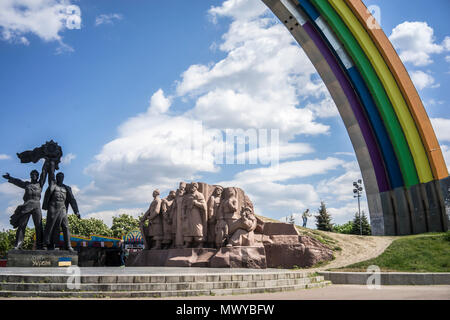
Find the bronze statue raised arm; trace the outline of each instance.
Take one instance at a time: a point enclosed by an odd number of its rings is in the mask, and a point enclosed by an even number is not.
[[[44,235],[44,245],[47,249],[51,250],[55,248],[55,244],[59,241],[60,228],[62,229],[64,240],[66,250],[73,251],[70,241],[70,231],[69,229],[67,213],[69,205],[71,206],[73,211],[78,218],[80,218],[78,206],[74,196],[70,187],[63,184],[64,178],[64,174],[60,171],[56,176],[56,180],[54,175],[56,164],[54,161],[50,161],[49,166],[49,186],[44,196],[43,209],[47,211],[47,220]]]
[[[42,190],[46,178],[48,162],[44,162],[41,174],[39,178],[39,172],[36,170],[31,171],[30,176],[31,181],[24,181],[11,177],[8,172],[2,177],[7,179],[9,183],[13,184],[25,190],[25,193],[23,198],[24,202],[23,204],[18,206],[10,219],[11,225],[15,228],[17,228],[16,235],[16,240],[14,249],[21,249],[23,244],[26,228],[31,214],[35,226],[36,236],[36,248],[42,250],[43,246],[42,212],[40,206],[40,202]]]

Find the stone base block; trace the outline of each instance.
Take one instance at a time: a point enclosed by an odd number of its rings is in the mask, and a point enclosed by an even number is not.
[[[266,244],[265,247],[267,260],[267,264],[269,268],[291,268],[295,266],[300,267],[305,267],[311,265],[310,261],[307,261],[305,254],[305,246],[299,243],[295,244],[283,244],[278,243],[274,244]]]
[[[142,251],[130,253],[126,261],[126,266],[142,267],[143,266],[165,266],[166,261],[168,256],[168,250],[140,250]]]
[[[266,235],[270,236],[275,235],[298,235],[298,232],[296,228],[293,224],[284,223],[272,222],[268,222],[264,224],[263,234]]]
[[[197,248],[187,248],[183,249],[171,249],[167,250],[168,254],[165,266],[172,267],[209,267],[209,261],[211,258],[217,251],[216,249],[204,248],[201,249]]]
[[[247,268],[262,269],[267,268],[264,245],[252,247],[228,247],[219,249],[203,248],[170,249],[166,250],[144,250],[134,253],[130,253],[127,260],[126,265],[135,267],[146,266],[186,267],[201,267],[224,268]]]
[[[333,254],[332,250],[311,237],[305,236],[297,236],[295,240],[292,236],[271,236],[269,241],[264,243],[266,252],[267,264],[268,268],[280,268],[311,267],[322,261],[328,261],[333,259]]]
[[[78,253],[62,250],[32,250],[34,251],[26,250],[11,250],[8,252],[7,263],[7,267],[63,267],[67,266],[78,265]]]
[[[211,258],[209,266],[213,268],[242,268],[263,269],[267,268],[265,249],[264,246],[253,246],[249,247],[226,247],[219,249],[215,255]]]

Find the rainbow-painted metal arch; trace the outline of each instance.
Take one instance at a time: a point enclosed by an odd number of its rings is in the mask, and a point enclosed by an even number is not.
[[[308,56],[322,78],[337,106],[351,139],[365,183],[373,233],[379,235],[407,234],[448,230],[450,205],[450,180],[446,165],[435,134],[420,98],[403,64],[386,36],[361,0],[262,0],[285,25]]]

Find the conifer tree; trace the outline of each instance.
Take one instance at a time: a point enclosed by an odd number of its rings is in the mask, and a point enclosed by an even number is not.
[[[358,213],[355,213],[355,216],[352,223],[352,229],[351,233],[353,234],[360,235],[360,234],[365,235],[371,235],[371,228],[366,215],[364,211],[362,211],[361,217],[361,221]],[[362,228],[362,234],[361,231],[360,231]]]
[[[318,230],[327,231],[332,231],[333,229],[333,225],[331,222],[331,216],[327,211],[325,203],[322,200],[318,211],[318,215],[315,216],[316,220],[316,225]]]

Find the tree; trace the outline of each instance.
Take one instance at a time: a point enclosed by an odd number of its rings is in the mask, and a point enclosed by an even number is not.
[[[117,217],[113,217],[113,221],[111,229],[113,236],[117,238],[121,238],[130,231],[134,230],[139,229],[139,220],[127,214],[121,214],[121,215]]]
[[[315,216],[316,220],[316,225],[318,230],[327,231],[332,231],[333,229],[333,225],[331,222],[331,216],[327,211],[325,203],[322,200],[319,208],[318,215]]]
[[[352,229],[351,233],[354,234],[359,235],[361,234],[360,229],[360,225],[362,229],[362,235],[371,235],[371,228],[367,218],[364,211],[362,211],[361,216],[361,221],[358,213],[355,213],[355,216],[352,223]]]
[[[333,231],[337,233],[348,234],[352,234],[353,222],[354,221],[348,221],[347,223],[340,225],[334,225],[333,230]]]
[[[15,231],[10,229],[11,230],[4,230],[0,232],[0,257],[6,256],[6,253],[13,248],[15,239]]]
[[[0,232],[0,257],[5,256],[7,252],[13,248],[15,244],[16,230],[12,229],[7,229],[9,230],[4,230]],[[25,250],[32,250],[34,245],[35,239],[35,232],[34,228],[26,228],[25,231],[24,242],[23,240],[22,248]]]
[[[102,220],[94,218],[85,219],[79,219],[73,214],[68,215],[69,224],[69,228],[72,234],[81,236],[88,237],[94,234],[104,236],[112,236],[112,231],[108,227]]]

